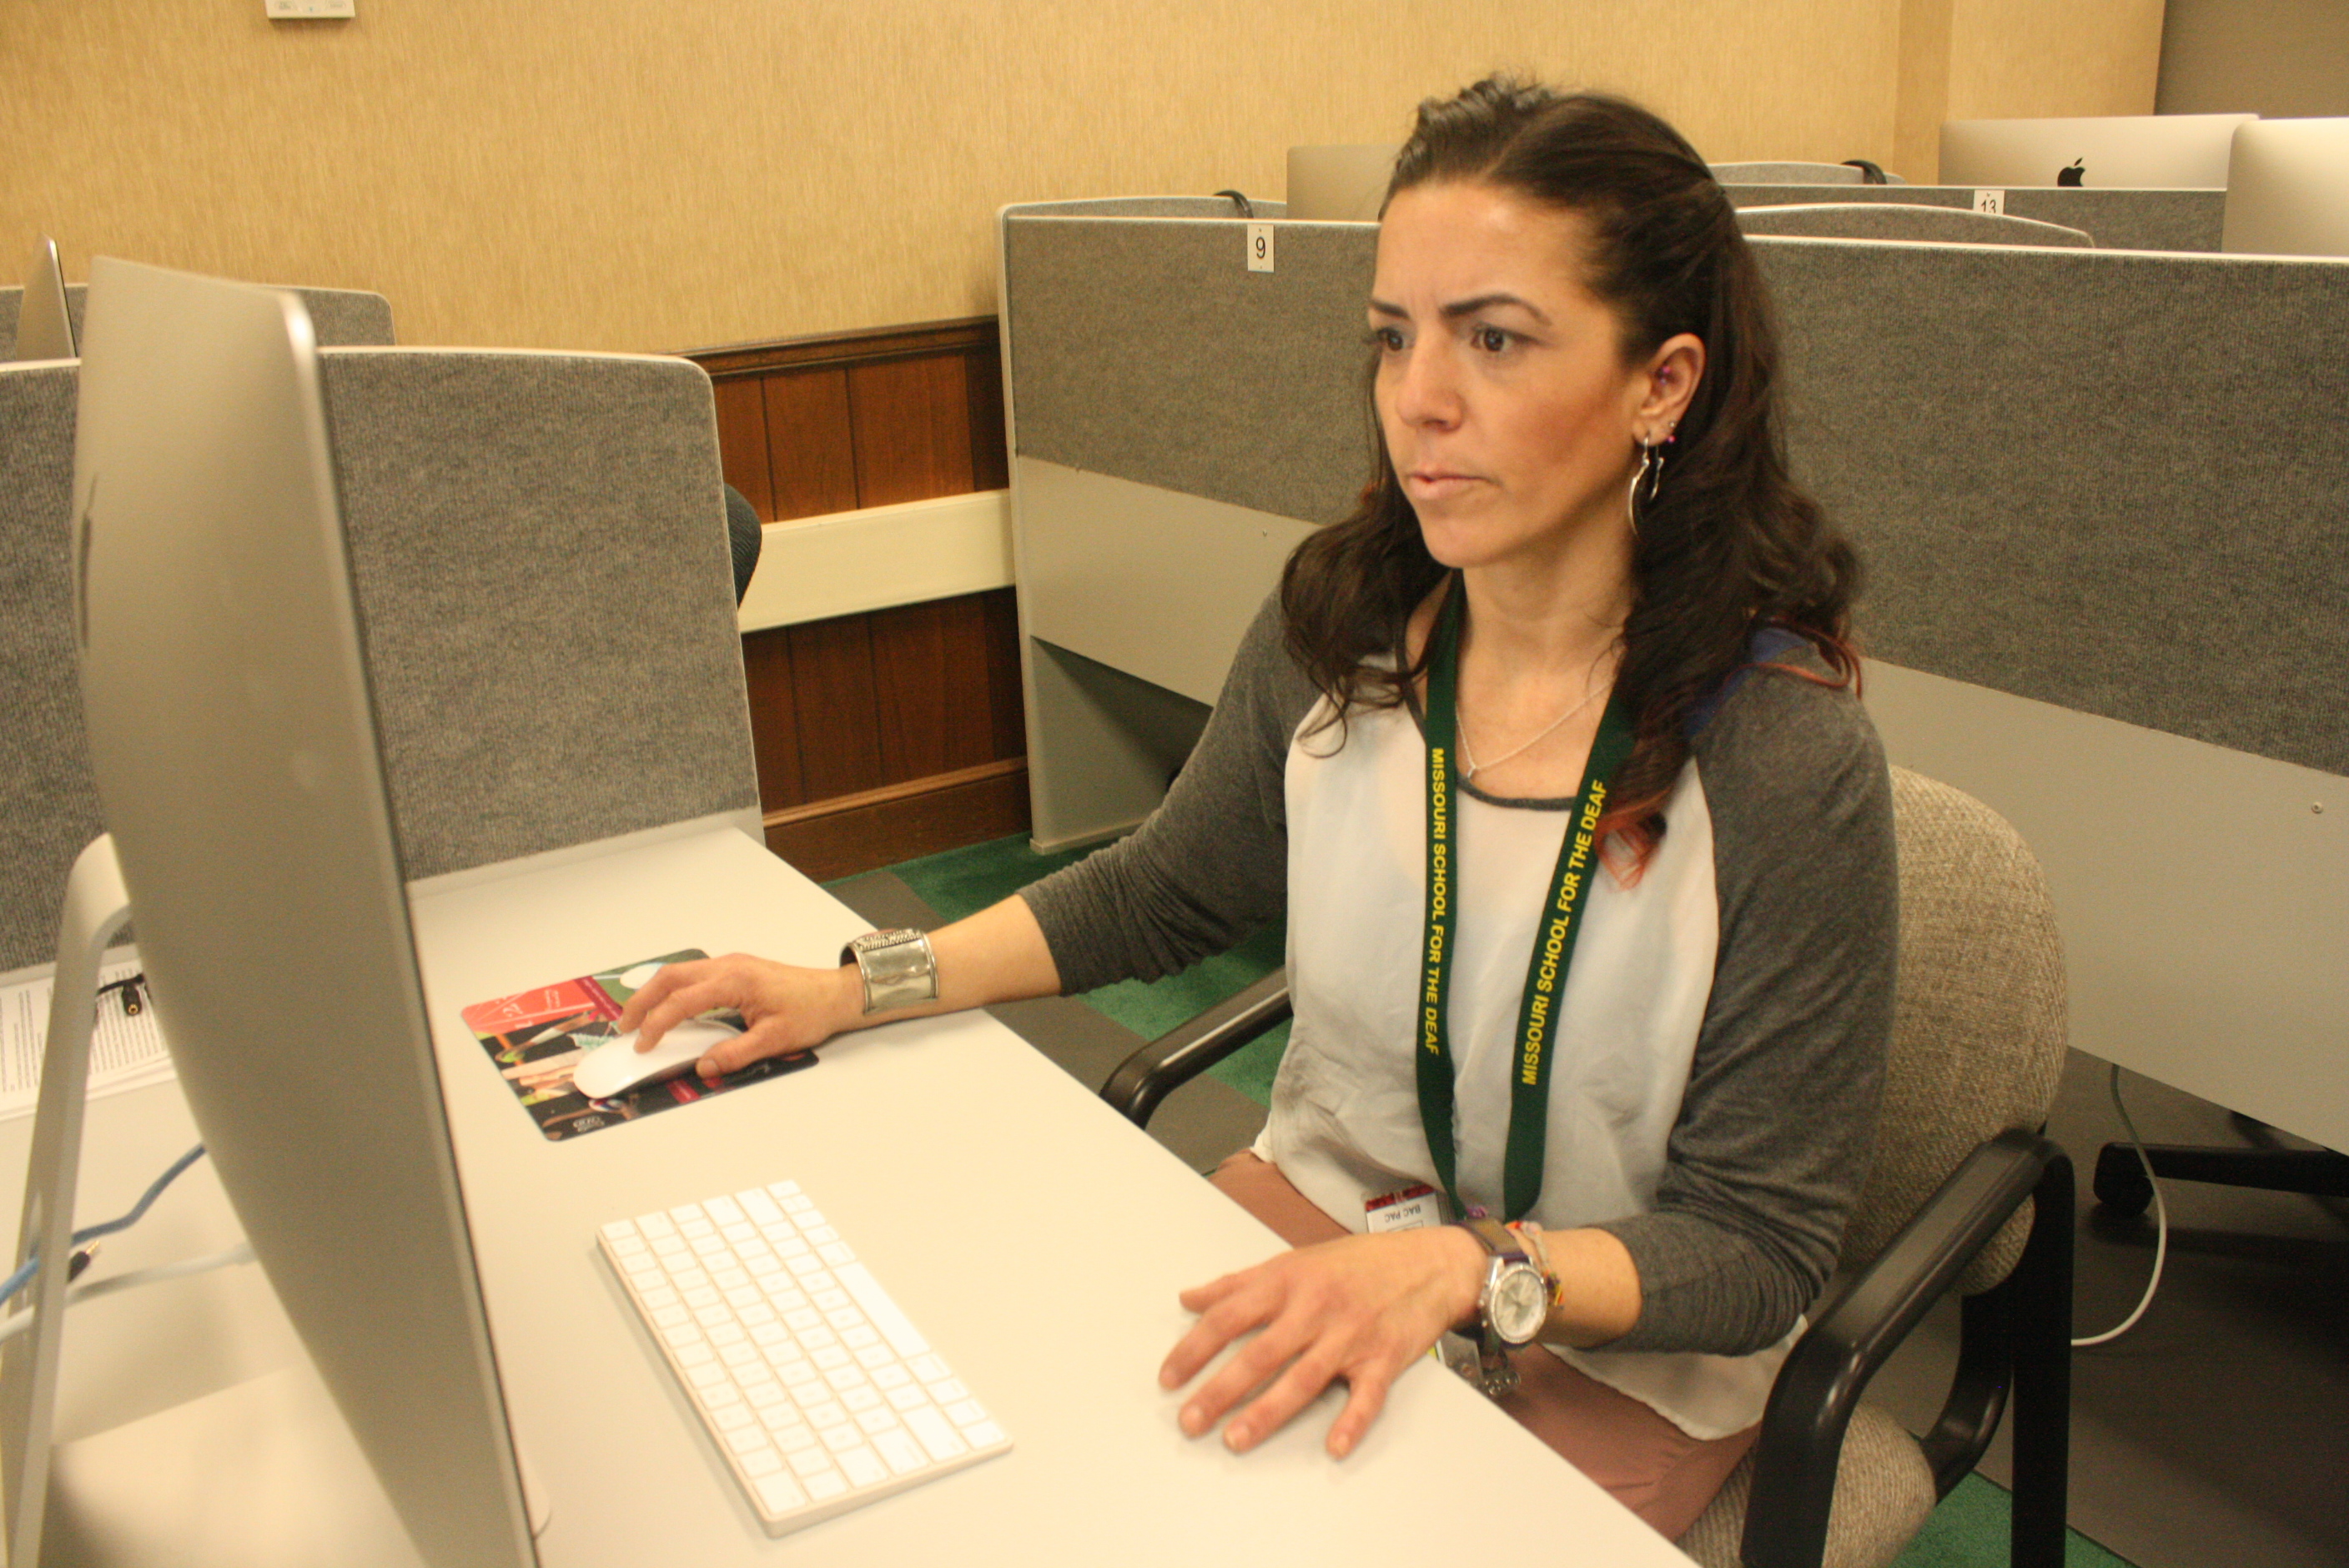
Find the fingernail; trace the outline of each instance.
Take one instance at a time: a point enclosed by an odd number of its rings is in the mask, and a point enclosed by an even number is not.
[[[1227,1449],[1234,1452],[1243,1452],[1251,1445],[1253,1439],[1249,1429],[1240,1425],[1236,1424],[1226,1429],[1224,1440]]]
[[[1195,1437],[1203,1430],[1205,1424],[1203,1414],[1196,1407],[1186,1407],[1180,1414],[1179,1422],[1185,1434]]]
[[[1334,1456],[1340,1459],[1346,1458],[1350,1452],[1354,1445],[1354,1440],[1350,1435],[1340,1435],[1332,1439],[1331,1448]]]

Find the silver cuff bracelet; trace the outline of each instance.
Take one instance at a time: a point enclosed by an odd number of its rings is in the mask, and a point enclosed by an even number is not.
[[[926,934],[911,928],[872,932],[853,940],[842,949],[841,963],[855,962],[861,976],[865,1016],[934,1001],[938,995],[936,958]]]

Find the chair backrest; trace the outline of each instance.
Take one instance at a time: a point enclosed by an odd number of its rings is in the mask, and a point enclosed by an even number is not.
[[[2066,1047],[2065,980],[2054,915],[2036,858],[2010,824],[1982,803],[1949,786],[1896,767],[1891,770],[1899,879],[1899,957],[1895,1020],[1872,1168],[1845,1235],[1841,1266],[1851,1268],[1872,1259],[1979,1143],[2006,1130],[2040,1128],[2051,1109]],[[1958,1287],[1969,1294],[1993,1286],[2012,1270],[2028,1232],[2027,1206],[1977,1258]]]
[[[1883,201],[1825,202],[1739,208],[1737,220],[1744,232],[1927,242],[2094,248],[2095,239],[2080,229],[2012,215],[1978,212],[1969,209]]]

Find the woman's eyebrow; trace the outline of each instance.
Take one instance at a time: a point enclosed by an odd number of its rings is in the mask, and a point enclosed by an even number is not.
[[[1447,319],[1454,320],[1482,313],[1498,306],[1513,306],[1523,310],[1543,325],[1548,325],[1549,318],[1540,309],[1523,298],[1505,292],[1495,292],[1445,304],[1440,308],[1442,315]]]

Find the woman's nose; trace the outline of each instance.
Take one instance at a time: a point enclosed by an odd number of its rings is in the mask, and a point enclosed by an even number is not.
[[[1457,379],[1444,344],[1423,339],[1408,349],[1396,367],[1393,403],[1396,418],[1413,425],[1449,426],[1457,422],[1460,411]]]

